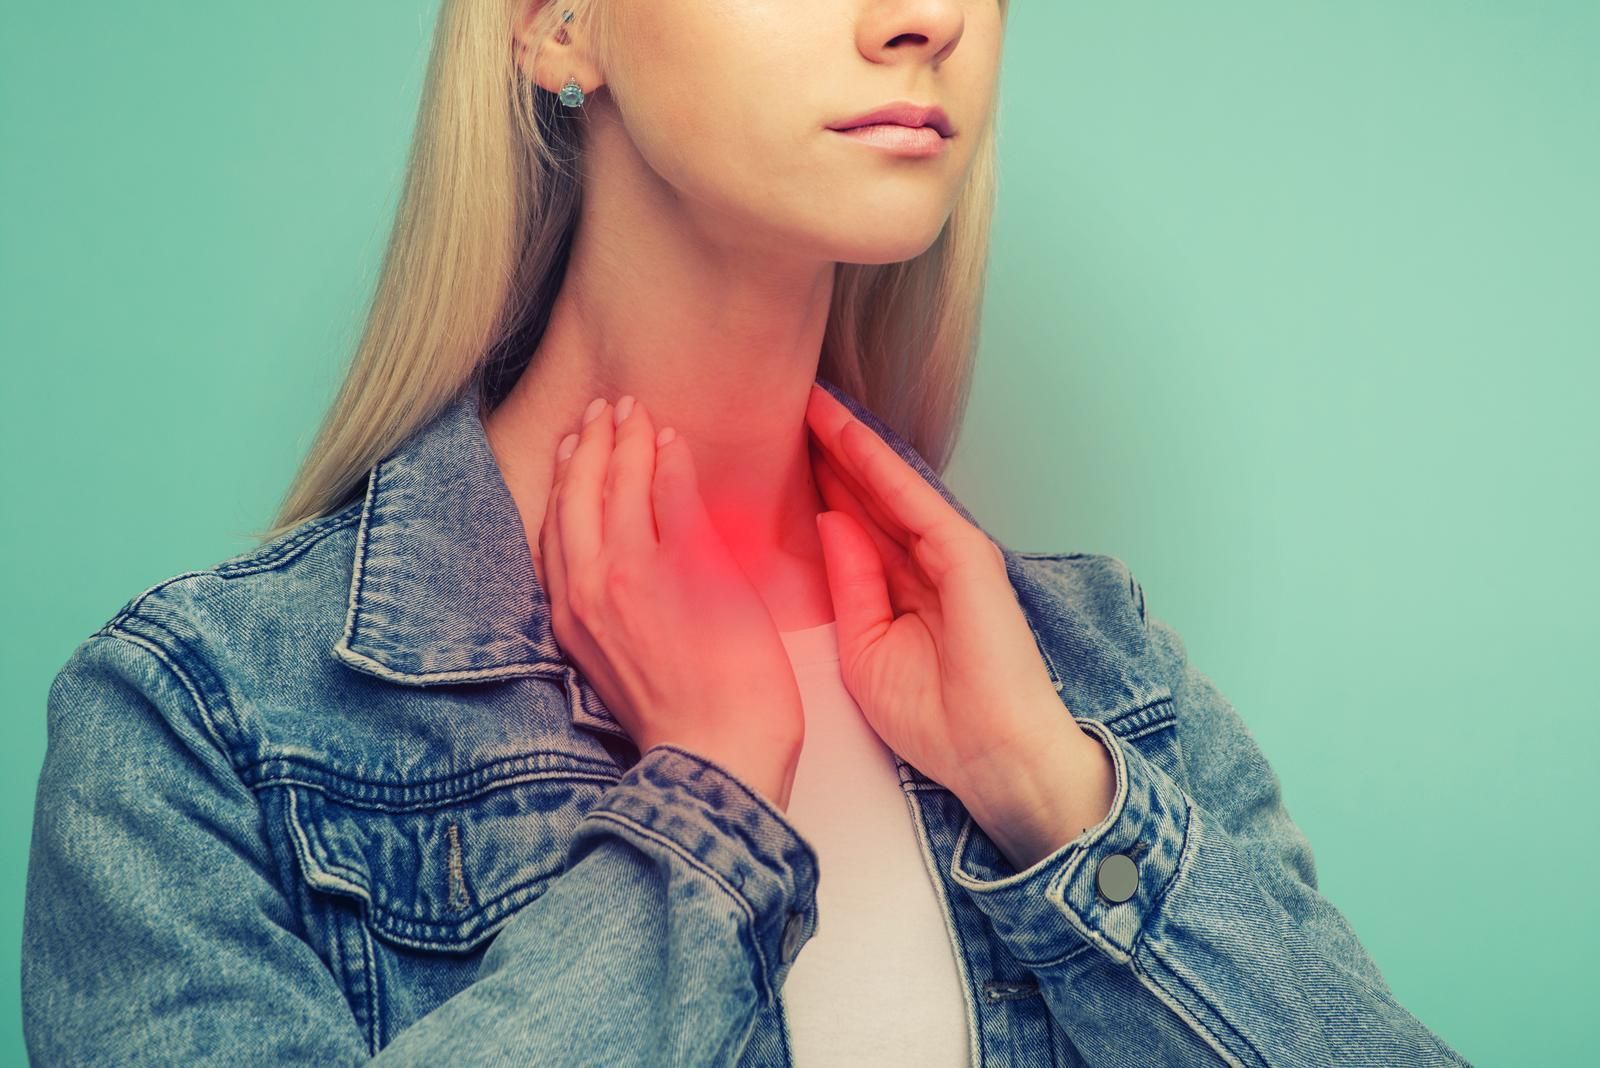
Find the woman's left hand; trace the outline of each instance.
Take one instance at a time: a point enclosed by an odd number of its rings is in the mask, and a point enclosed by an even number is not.
[[[1002,549],[950,505],[937,490],[826,390],[813,384],[805,418],[812,432],[811,463],[828,509],[817,519],[836,617],[842,681],[884,743],[926,775],[962,797],[1003,780],[1009,770],[1044,748],[1090,740],[1071,718],[1055,690],[1009,580]]]

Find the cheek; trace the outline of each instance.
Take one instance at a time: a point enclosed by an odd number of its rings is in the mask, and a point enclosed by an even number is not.
[[[630,11],[625,54],[620,59],[610,86],[632,141],[647,164],[669,184],[688,192],[701,183],[696,176],[740,161],[740,146],[747,152],[759,133],[751,128],[755,103],[765,95],[763,87],[774,71],[760,69],[760,56],[772,50],[759,46],[760,36],[739,24],[717,23],[704,7],[721,9],[715,2],[686,10],[687,5],[675,3],[645,3]],[[723,13],[722,19],[741,17]]]
[[[723,44],[724,52],[707,52],[703,60],[662,55],[648,60],[630,72],[626,98],[620,98],[630,138],[645,162],[666,183],[691,199],[724,205],[761,202],[770,210],[799,193],[837,178],[821,168],[829,156],[825,124],[837,115],[841,103],[824,92],[818,64],[805,62],[799,49],[776,55],[772,49]]]

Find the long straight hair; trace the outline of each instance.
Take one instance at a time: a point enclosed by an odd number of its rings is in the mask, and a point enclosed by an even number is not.
[[[262,543],[344,507],[363,494],[367,471],[466,389],[476,391],[481,412],[492,411],[528,365],[562,283],[580,204],[581,123],[549,92],[527,80],[516,60],[513,21],[524,13],[529,0],[443,0],[438,16],[399,203],[362,333],[341,386],[269,529],[253,533]],[[970,392],[996,186],[996,125],[991,114],[960,197],[936,240],[914,259],[883,265],[838,264],[818,372],[878,415],[942,475],[955,444]],[[592,31],[595,56],[606,64],[626,30],[617,5],[598,0],[542,4],[533,39],[546,40],[559,28],[560,10],[573,10]],[[1008,0],[997,0],[1004,19]]]

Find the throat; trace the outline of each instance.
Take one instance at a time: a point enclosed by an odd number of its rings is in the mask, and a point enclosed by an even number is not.
[[[810,629],[835,620],[835,616],[825,568],[819,563],[814,566],[796,566],[776,573],[757,588],[772,615],[777,630],[784,632]]]

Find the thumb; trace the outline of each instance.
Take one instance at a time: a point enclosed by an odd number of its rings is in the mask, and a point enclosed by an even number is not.
[[[834,510],[818,513],[817,522],[837,624],[837,637],[842,656],[847,660],[868,633],[887,628],[894,618],[881,558],[871,537],[855,518],[843,511]]]
[[[658,444],[651,494],[657,529],[661,541],[690,539],[702,532],[709,523],[698,488],[698,478],[689,444],[669,428],[663,430],[658,438],[670,436],[664,444]]]

